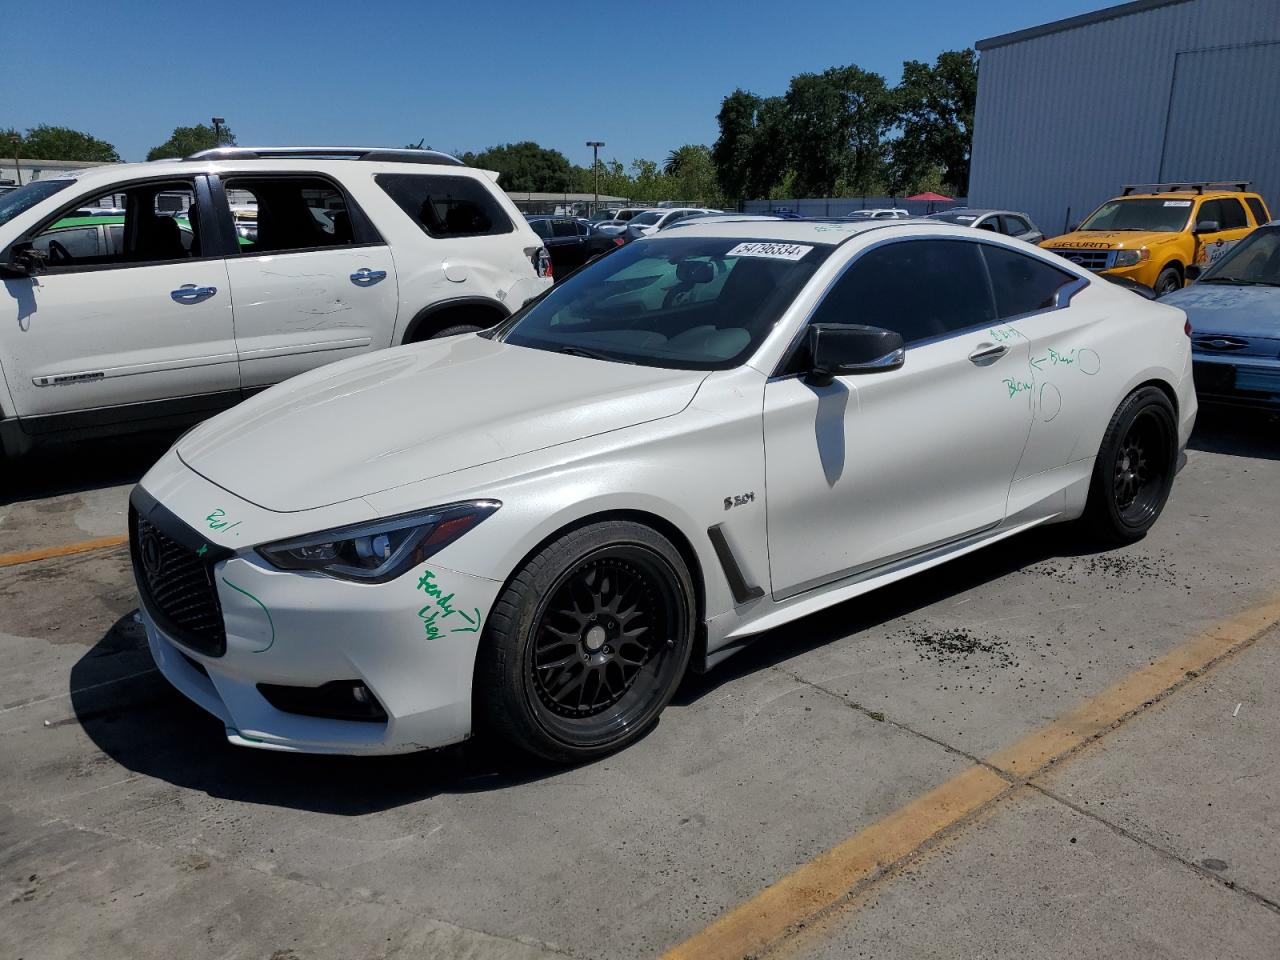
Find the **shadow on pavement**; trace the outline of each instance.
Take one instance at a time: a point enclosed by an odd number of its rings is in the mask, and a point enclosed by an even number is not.
[[[81,492],[137,482],[183,431],[166,431],[122,438],[92,440],[40,448],[4,464],[0,474],[0,506],[12,503]]]
[[[1280,460],[1280,414],[1250,409],[1212,405],[1202,405],[1197,416],[1197,423],[1189,444],[1189,449],[1232,456]]]
[[[524,758],[500,744],[477,739],[452,748],[404,756],[365,758],[330,757],[252,750],[227,744],[221,722],[185,699],[155,670],[141,626],[129,615],[118,622],[70,671],[71,702],[82,728],[100,750],[127,769],[220,798],[348,816],[377,812],[445,793],[468,793],[516,786],[556,774],[564,768]],[[732,679],[775,665],[811,649],[903,615],[1045,559],[1082,554],[1069,535],[1052,529],[1032,532],[969,556],[965,563],[945,565],[760,636],[753,645],[708,674],[687,676],[672,702],[686,706]]]

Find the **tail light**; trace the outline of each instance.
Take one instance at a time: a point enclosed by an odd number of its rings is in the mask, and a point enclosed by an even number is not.
[[[551,257],[549,251],[544,247],[539,247],[534,256],[533,261],[537,274],[539,278],[553,278],[553,267]]]
[[[1187,318],[1184,323],[1184,331],[1185,335],[1189,338],[1192,336],[1193,330],[1191,322],[1189,318]]]
[[[625,241],[619,236],[614,236],[613,240],[615,247],[619,247],[624,245]]]

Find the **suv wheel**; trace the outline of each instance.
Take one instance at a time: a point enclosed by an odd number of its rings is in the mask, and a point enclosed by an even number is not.
[[[1154,289],[1158,298],[1181,288],[1183,284],[1182,277],[1176,267],[1169,266],[1165,268],[1158,276]]]
[[[564,535],[541,550],[517,572],[498,599],[485,625],[476,666],[477,721],[520,749],[558,762],[579,762],[618,750],[645,733],[671,698],[688,664],[694,633],[694,592],[687,566],[674,546],[656,531],[636,523],[609,520]]]

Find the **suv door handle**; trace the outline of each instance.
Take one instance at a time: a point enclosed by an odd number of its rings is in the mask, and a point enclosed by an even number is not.
[[[982,343],[968,355],[968,359],[975,364],[981,366],[990,365],[1008,352],[1009,348],[1007,344],[1000,344]]]
[[[388,272],[384,270],[371,270],[368,268],[362,268],[350,275],[350,281],[359,286],[366,287],[371,286],[386,278]]]
[[[171,291],[171,297],[175,302],[183,304],[193,304],[201,302],[215,296],[218,288],[212,286],[198,287],[193,284],[186,284],[176,290]]]

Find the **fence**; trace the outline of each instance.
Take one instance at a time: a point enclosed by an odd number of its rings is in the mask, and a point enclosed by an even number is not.
[[[893,196],[868,197],[814,198],[740,201],[739,212],[748,213],[767,213],[777,211],[788,211],[810,217],[842,217],[864,209],[893,208],[907,210],[910,214],[921,216],[966,205],[966,200],[961,198],[948,201],[915,201]]]

